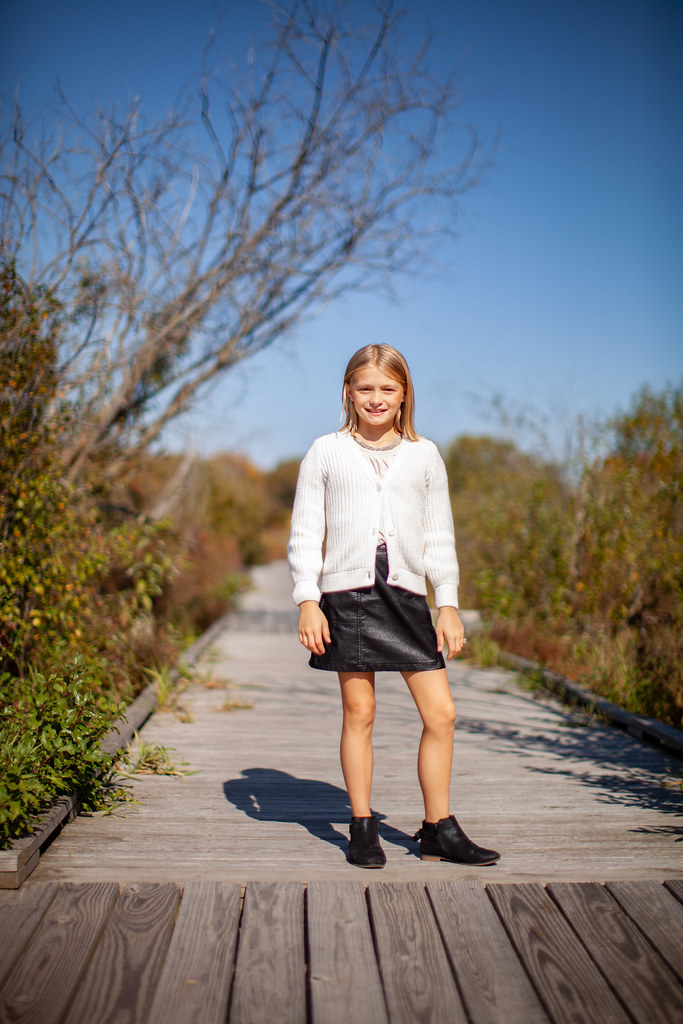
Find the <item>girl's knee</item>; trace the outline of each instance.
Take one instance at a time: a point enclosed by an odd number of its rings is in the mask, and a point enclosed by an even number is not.
[[[433,709],[426,724],[428,728],[434,731],[442,732],[453,731],[456,720],[456,708],[453,700],[444,702],[444,703]]]
[[[353,698],[344,702],[344,722],[355,728],[371,728],[374,724],[376,709],[376,705],[374,700]]]
[[[449,701],[444,707],[442,712],[443,716],[444,725],[451,729],[454,728],[457,716],[456,707],[453,701]]]

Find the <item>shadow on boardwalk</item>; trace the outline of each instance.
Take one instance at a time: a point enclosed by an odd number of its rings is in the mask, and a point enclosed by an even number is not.
[[[243,770],[240,777],[225,782],[223,788],[226,798],[239,810],[255,821],[299,824],[313,836],[347,852],[348,835],[334,827],[333,822],[347,821],[352,814],[346,790],[321,780],[297,777],[287,772],[273,769],[254,767]],[[386,823],[386,816],[373,808],[373,812],[379,820],[381,836],[388,842],[403,847],[410,853],[418,855],[417,843],[406,833]]]
[[[683,811],[682,770],[681,760],[652,745],[624,742],[624,733],[613,727],[599,727],[592,721],[579,723],[567,715],[563,732],[554,729],[550,732],[522,730],[515,727],[471,719],[460,723],[459,729],[486,737],[487,750],[505,752],[516,751],[532,773],[570,778],[597,791],[597,802],[632,806],[680,817]],[[665,832],[680,837],[677,841],[683,841],[683,823],[676,826],[659,826],[651,831],[661,834]],[[538,753],[553,756],[558,763],[535,766],[533,761]],[[667,765],[668,777],[662,775],[662,759]]]

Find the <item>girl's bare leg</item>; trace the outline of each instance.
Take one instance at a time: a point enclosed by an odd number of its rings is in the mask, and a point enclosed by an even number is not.
[[[449,796],[453,751],[453,739],[456,709],[451,695],[445,668],[431,671],[402,673],[412,695],[423,723],[423,727],[418,756],[418,777],[424,800],[426,821],[434,823],[449,815]]]
[[[372,732],[375,716],[375,683],[374,672],[361,673],[339,673],[343,710],[343,722],[340,746],[341,766],[354,817],[370,817],[370,799],[373,770]]]

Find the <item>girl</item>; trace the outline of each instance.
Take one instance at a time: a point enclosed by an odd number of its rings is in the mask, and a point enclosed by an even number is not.
[[[466,641],[457,609],[458,568],[445,466],[434,443],[418,436],[413,423],[414,394],[405,357],[389,345],[367,345],[353,355],[345,371],[342,400],[346,419],[341,431],[318,438],[302,461],[297,487],[288,553],[296,604],[300,607],[299,640],[311,653],[311,667],[338,672],[343,706],[341,765],[351,805],[349,860],[358,867],[381,868],[386,861],[370,806],[373,765],[372,730],[375,714],[375,671],[400,671],[414,699],[423,723],[418,759],[418,776],[424,800],[425,818],[418,833],[422,858],[479,865],[495,863],[500,854],[471,843],[448,810],[455,712],[442,653],[447,647],[449,660],[458,654]],[[432,583],[439,612],[435,631],[425,597],[425,574]]]

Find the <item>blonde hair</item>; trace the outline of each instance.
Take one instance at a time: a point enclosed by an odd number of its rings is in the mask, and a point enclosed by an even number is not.
[[[393,426],[396,432],[410,441],[418,441],[418,436],[414,424],[414,390],[408,365],[403,355],[391,346],[384,344],[369,344],[360,349],[352,356],[347,365],[344,377],[342,399],[345,421],[341,431],[355,432],[358,427],[358,420],[355,408],[349,396],[349,391],[354,376],[358,370],[367,367],[374,367],[397,381],[404,388],[404,399],[395,417]]]

